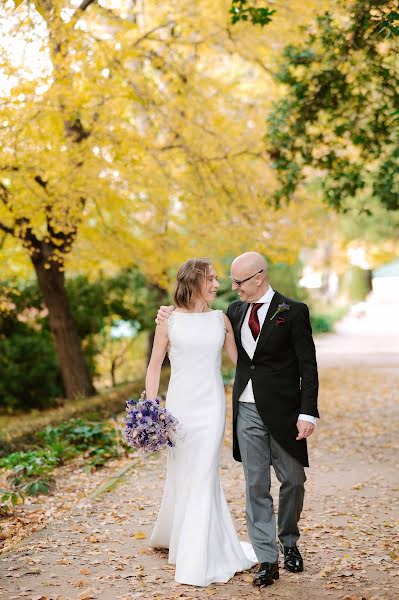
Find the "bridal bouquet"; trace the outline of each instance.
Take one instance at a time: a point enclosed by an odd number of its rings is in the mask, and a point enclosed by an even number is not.
[[[139,400],[130,399],[126,403],[126,415],[123,420],[125,424],[125,429],[123,433],[123,437],[126,444],[137,449],[144,456],[160,450],[165,446],[174,447],[177,433],[178,421],[167,409],[160,406],[160,402],[157,398],[153,401],[145,398],[145,392],[143,392]]]

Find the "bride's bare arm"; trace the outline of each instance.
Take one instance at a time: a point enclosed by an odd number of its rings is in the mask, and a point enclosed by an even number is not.
[[[155,332],[154,340],[151,357],[147,370],[145,383],[146,395],[147,398],[152,400],[156,398],[158,393],[161,369],[166,352],[168,343],[168,323],[167,320],[157,325]]]
[[[233,329],[230,321],[228,317],[224,314],[225,328],[226,331],[224,347],[229,357],[235,366],[237,363],[237,356],[238,356]]]

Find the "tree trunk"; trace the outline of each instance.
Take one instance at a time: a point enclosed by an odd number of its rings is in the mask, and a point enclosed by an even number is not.
[[[66,293],[64,272],[59,270],[57,265],[51,264],[50,268],[44,268],[45,261],[41,261],[42,260],[32,260],[37,276],[43,298],[49,313],[49,322],[62,372],[63,381],[67,398],[73,398],[77,396],[89,396],[96,393],[85,360],[75,322],[70,311],[68,298]]]
[[[112,387],[115,387],[116,385],[116,372],[117,364],[117,360],[116,358],[111,361],[111,367],[110,371],[111,377],[111,381]]]

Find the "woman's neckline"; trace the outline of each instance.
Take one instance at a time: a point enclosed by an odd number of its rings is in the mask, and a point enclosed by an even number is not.
[[[213,309],[206,311],[197,312],[193,311],[180,311],[177,309],[175,309],[172,314],[197,314],[195,315],[207,314],[215,312],[215,310]]]

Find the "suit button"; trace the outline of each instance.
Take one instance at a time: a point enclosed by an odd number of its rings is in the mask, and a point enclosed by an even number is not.
[[[251,370],[255,370],[255,365],[252,365],[250,366]]]

